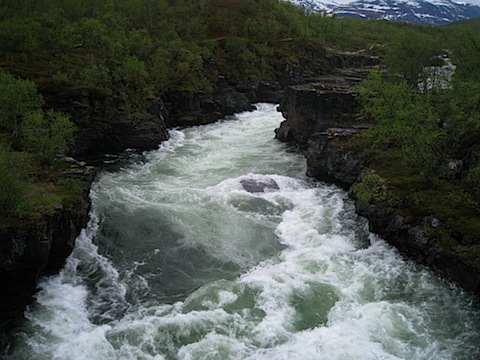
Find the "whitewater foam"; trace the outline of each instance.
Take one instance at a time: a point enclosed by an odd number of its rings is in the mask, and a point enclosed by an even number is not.
[[[354,215],[354,205],[343,190],[306,179],[304,159],[273,139],[273,129],[282,120],[274,105],[260,104],[257,112],[239,114],[228,121],[194,129],[172,130],[171,139],[156,150],[145,154],[143,160],[100,174],[91,193],[94,204],[90,225],[77,240],[76,248],[60,274],[42,280],[35,304],[31,306],[8,351],[8,359],[242,359],[363,359],[471,359],[480,354],[480,327],[477,320],[480,313],[467,295],[445,284],[423,268],[403,259],[397,251],[369,232],[367,221]],[[275,181],[279,188],[251,193],[243,188],[241,180]]]

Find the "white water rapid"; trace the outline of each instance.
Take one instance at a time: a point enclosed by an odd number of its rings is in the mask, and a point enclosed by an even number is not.
[[[398,255],[397,251],[368,231],[366,221],[355,215],[352,202],[343,190],[305,178],[304,157],[275,140],[273,130],[283,120],[273,104],[258,104],[258,111],[243,113],[211,125],[171,131],[171,138],[156,150],[131,159],[127,164],[99,175],[92,190],[93,208],[91,222],[78,238],[76,247],[60,274],[43,279],[34,304],[27,309],[25,321],[17,327],[3,358],[11,360],[178,359],[186,360],[225,359],[307,360],[480,359],[480,313],[469,296],[441,281],[424,269]],[[241,184],[255,181],[272,184],[264,192],[247,192]]]

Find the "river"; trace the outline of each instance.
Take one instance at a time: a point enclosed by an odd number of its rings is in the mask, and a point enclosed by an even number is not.
[[[275,140],[273,131],[283,119],[273,104],[257,104],[258,110],[239,114],[211,125],[170,131],[170,138],[156,150],[139,155],[132,153],[127,162],[101,171],[91,191],[93,206],[90,223],[78,238],[75,248],[61,273],[41,280],[35,302],[25,312],[25,320],[15,329],[3,358],[36,360],[153,359],[252,359],[287,360],[480,359],[480,312],[470,297],[459,289],[440,280],[426,269],[402,258],[394,248],[368,231],[366,220],[355,215],[353,203],[342,189],[306,178],[304,157],[286,145]],[[271,184],[264,191],[253,193],[246,191],[241,182]]]

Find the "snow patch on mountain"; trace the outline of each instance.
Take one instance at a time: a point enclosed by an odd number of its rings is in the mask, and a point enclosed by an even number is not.
[[[328,0],[324,1],[314,0],[288,0],[291,2],[297,5],[301,6],[310,11],[320,11],[331,10],[337,7],[342,5],[341,3],[333,1]]]
[[[353,17],[365,19],[385,19],[397,21],[411,22],[435,25],[472,18],[480,17],[480,7],[478,6],[459,1],[449,0],[357,0],[346,3],[341,3],[329,0],[291,0],[289,1],[303,7],[309,11],[324,11],[335,14],[342,17]],[[343,2],[346,0],[338,0]]]

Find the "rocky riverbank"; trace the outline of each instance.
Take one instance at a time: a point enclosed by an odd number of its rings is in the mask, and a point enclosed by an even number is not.
[[[57,88],[39,88],[49,106],[68,115],[76,126],[75,143],[70,153],[82,162],[70,158],[58,173],[54,170],[39,186],[53,189],[59,179],[77,181],[76,189],[67,189],[67,198],[81,194],[79,198],[67,206],[55,201],[39,211],[28,209],[26,213],[35,212],[34,217],[28,214],[17,219],[0,220],[0,287],[2,294],[0,301],[0,324],[21,314],[34,295],[38,278],[60,270],[73,248],[76,238],[88,222],[90,205],[89,191],[97,170],[86,163],[97,163],[107,154],[119,154],[127,149],[148,150],[157,148],[161,142],[168,139],[168,128],[191,126],[211,123],[235,113],[254,109],[253,103],[261,101],[278,103],[282,93],[279,82],[267,83],[259,80],[240,84],[229,84],[220,76],[212,93],[189,95],[183,94],[170,94],[162,98],[154,95],[147,97],[137,111],[132,111],[121,97],[110,92],[91,89]],[[36,197],[43,196],[39,193],[30,195]]]
[[[357,196],[355,190],[366,176],[375,172],[368,152],[351,146],[352,136],[373,125],[366,123],[360,123],[355,117],[358,107],[351,88],[363,78],[365,72],[350,70],[346,76],[344,71],[334,76],[328,76],[316,79],[314,83],[288,87],[279,108],[286,119],[276,131],[276,139],[300,145],[307,160],[308,174],[319,180],[337,184],[347,189],[356,200],[356,209],[358,214],[369,219],[369,228],[400,250],[401,253],[421,264],[428,266],[443,278],[459,285],[463,288],[480,296],[480,273],[473,267],[466,264],[460,258],[452,245],[445,242],[434,231],[439,225],[439,220],[432,216],[413,218],[405,216],[399,208],[391,205],[388,201],[366,201]],[[388,184],[378,184],[379,188]]]
[[[89,195],[90,187],[96,173],[94,168],[69,158],[64,160],[66,165],[51,178],[47,184],[49,192],[58,191],[53,183],[58,182],[67,187],[63,197],[57,197],[64,202],[55,202],[44,206],[41,213],[35,213],[19,219],[4,221],[0,222],[0,288],[2,293],[0,299],[0,323],[16,317],[22,313],[35,291],[38,279],[43,275],[54,273],[61,268],[74,246],[75,240],[89,220],[90,200]]]
[[[351,190],[368,168],[368,156],[343,145],[344,140],[370,126],[354,119],[358,106],[351,88],[364,79],[372,65],[378,64],[378,58],[356,54],[345,53],[329,55],[323,54],[312,54],[312,59],[286,67],[283,76],[270,83],[258,80],[232,84],[219,77],[212,93],[187,96],[183,94],[169,94],[163,98],[153,95],[145,99],[144,111],[128,112],[122,98],[108,93],[83,90],[67,91],[58,88],[55,93],[44,89],[43,93],[50,106],[69,115],[77,127],[76,142],[72,154],[80,159],[95,160],[106,154],[116,154],[128,148],[143,150],[154,149],[168,137],[168,128],[207,124],[237,112],[251,110],[255,102],[281,103],[279,109],[286,119],[276,131],[276,136],[279,140],[298,144],[306,155],[309,175],[319,180],[332,182]],[[87,222],[90,203],[88,195],[96,171],[83,163],[74,162],[60,176],[82,180],[82,200],[69,208],[59,204],[38,218],[6,224],[0,227],[1,244],[0,253],[0,285],[2,289],[2,300],[0,306],[0,321],[14,317],[13,313],[21,313],[35,291],[36,283],[40,276],[57,271],[61,267],[73,248],[75,239]],[[414,222],[407,220],[388,207],[357,200],[357,211],[370,220],[370,228],[412,258],[435,269],[441,275],[472,291],[479,291],[480,275],[457,260],[455,252],[435,239],[428,238],[420,225],[424,219]]]

